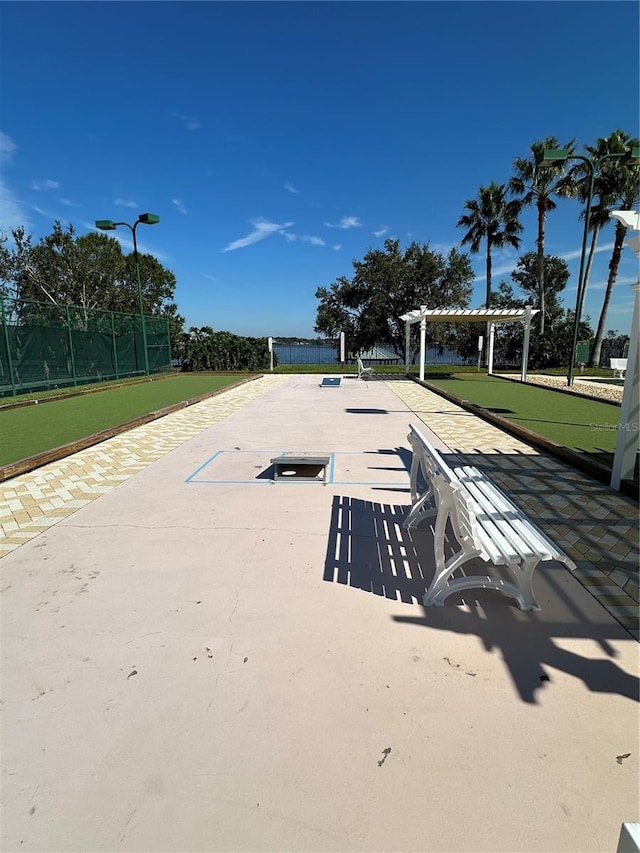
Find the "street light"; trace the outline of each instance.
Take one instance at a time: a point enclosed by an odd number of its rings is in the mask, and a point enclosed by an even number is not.
[[[573,333],[572,349],[570,354],[567,381],[569,388],[573,385],[574,360],[580,321],[586,289],[585,272],[586,251],[591,215],[591,208],[595,181],[596,171],[604,161],[611,159],[618,159],[630,165],[640,165],[640,147],[634,146],[624,153],[608,153],[594,160],[584,156],[573,154],[570,149],[542,149],[535,158],[536,167],[541,167],[557,165],[570,159],[580,160],[588,166],[589,172],[589,183],[586,204],[585,221],[581,253]]]
[[[160,216],[150,213],[142,213],[138,218],[133,226],[125,222],[115,222],[111,220],[95,220],[95,227],[103,231],[114,230],[121,225],[128,227],[131,230],[133,238],[134,254],[141,319],[143,343],[145,368],[146,375],[150,374],[147,343],[146,326],[140,273],[139,260],[136,237],[136,231],[137,225],[141,223],[151,225],[157,224],[160,220]]]

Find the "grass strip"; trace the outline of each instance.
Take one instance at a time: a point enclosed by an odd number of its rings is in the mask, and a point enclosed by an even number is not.
[[[150,382],[105,390],[99,393],[61,399],[41,404],[0,411],[0,465],[7,465],[50,450],[116,426],[158,410],[220,389],[251,377],[246,374],[216,374],[196,375],[179,374],[159,382]]]
[[[559,393],[550,388],[505,381],[484,374],[470,375],[458,374],[447,378],[425,377],[430,385],[448,392],[461,399],[477,405],[575,452],[587,455],[601,464],[611,467],[619,428],[620,408],[604,401],[588,399],[575,395]]]

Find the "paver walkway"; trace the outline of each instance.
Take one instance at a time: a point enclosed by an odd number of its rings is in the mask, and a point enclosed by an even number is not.
[[[560,461],[537,450],[412,381],[390,378],[387,385],[450,449],[468,463],[478,464],[577,562],[579,580],[636,639],[640,639],[638,580],[638,505]],[[0,486],[0,557],[4,556],[206,429],[291,377],[284,375],[267,375],[259,379],[122,434],[86,450],[13,479]]]

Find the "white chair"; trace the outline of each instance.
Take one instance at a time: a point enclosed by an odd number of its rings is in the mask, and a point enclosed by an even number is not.
[[[625,377],[627,366],[627,358],[610,358],[610,367],[616,374],[617,378],[624,379]]]
[[[375,372],[372,367],[364,367],[363,363],[360,357],[357,358],[358,370],[358,379],[370,380]]]

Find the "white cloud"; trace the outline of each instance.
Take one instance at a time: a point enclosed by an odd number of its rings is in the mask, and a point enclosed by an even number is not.
[[[172,202],[179,212],[184,213],[182,214],[187,214],[187,211],[181,199],[172,199]]]
[[[379,229],[374,231],[373,234],[377,237],[379,237],[383,235],[389,231],[388,226],[380,226],[380,228]]]
[[[116,198],[114,202],[115,205],[130,208],[137,208],[138,204],[134,201],[120,198]]]
[[[201,273],[202,276],[207,279],[213,282],[217,281],[216,277],[211,275],[207,273]]]
[[[295,223],[289,222],[281,224],[273,223],[261,218],[250,220],[255,229],[244,237],[230,243],[220,251],[224,252],[231,251],[248,246],[252,244],[263,240],[275,233],[279,233],[288,238],[286,230]]]
[[[361,227],[362,223],[359,221],[358,217],[348,216],[350,217],[342,217],[339,223],[334,224],[327,222],[324,223],[327,227],[332,228],[348,229],[356,227]]]
[[[12,160],[13,156],[17,149],[16,145],[13,141],[7,134],[0,132],[0,160],[3,162],[8,162]]]
[[[4,180],[0,176],[0,231],[7,233],[20,226],[28,227],[30,223],[29,219],[24,210],[20,201],[13,191],[9,189]]]
[[[441,254],[447,257],[452,249],[459,249],[459,243],[435,243],[433,244],[429,244],[429,248],[433,251]]]
[[[29,227],[30,221],[24,210],[20,201],[16,195],[7,185],[2,177],[0,177],[0,231],[7,233],[20,226]],[[0,132],[0,162],[8,164],[17,150],[17,146],[7,134]]]
[[[289,183],[284,184],[284,189],[290,192],[290,193],[297,194],[299,193],[299,190]]]
[[[179,120],[187,130],[192,131],[199,129],[202,125],[199,119],[193,116],[189,116],[183,115],[177,113],[173,113],[173,116]]]
[[[305,235],[299,236],[284,229],[278,232],[283,236],[287,242],[294,242],[298,240],[319,246],[324,246],[325,242],[322,238],[312,235]]]
[[[46,180],[39,182],[35,180],[32,180],[31,188],[38,191],[43,190],[54,189],[59,188],[60,184],[56,181],[50,179],[46,179]]]
[[[60,202],[65,205],[68,206],[76,206],[73,202],[68,199],[64,198],[60,198]]]
[[[50,217],[50,214],[46,211],[38,206],[33,205],[35,206],[33,208],[36,213],[37,213],[43,216]]]
[[[511,263],[502,264],[492,269],[492,279],[497,276],[512,272],[516,268],[518,260],[514,251],[507,252],[503,250],[500,254],[505,255],[505,254],[512,255],[514,259]],[[566,261],[575,260],[581,258],[581,249],[575,249],[556,255]],[[596,245],[595,253],[605,252],[611,252],[615,243],[611,242],[609,243]],[[475,281],[481,281],[486,280],[486,273],[476,276]],[[566,289],[570,290],[571,286]]]
[[[333,250],[338,251],[342,248],[341,244],[336,244],[332,246],[332,248]]]
[[[558,256],[567,261],[577,259],[581,257],[581,249],[577,249],[564,253]],[[609,252],[613,251],[614,243],[612,242],[605,244],[597,244],[595,251],[596,254],[605,251]]]

